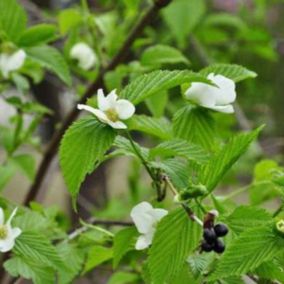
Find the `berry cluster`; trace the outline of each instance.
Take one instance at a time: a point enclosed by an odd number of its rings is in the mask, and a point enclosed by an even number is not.
[[[213,251],[213,250],[217,253],[223,253],[225,249],[225,245],[221,239],[218,238],[223,237],[228,234],[228,229],[226,225],[222,224],[216,224],[214,227],[204,228],[203,235],[203,240],[201,246],[202,251],[209,252]]]

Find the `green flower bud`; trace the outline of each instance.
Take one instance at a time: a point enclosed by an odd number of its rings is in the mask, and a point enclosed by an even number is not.
[[[187,188],[180,191],[178,196],[176,197],[176,201],[182,202],[183,201],[187,201],[190,199],[200,197],[205,195],[208,193],[207,189],[204,185],[200,184],[193,184],[187,187]]]
[[[278,220],[275,224],[275,228],[277,233],[283,237],[284,237],[284,219],[282,219]]]

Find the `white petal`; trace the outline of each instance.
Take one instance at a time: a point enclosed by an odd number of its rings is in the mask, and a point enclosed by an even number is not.
[[[3,252],[4,253],[9,251],[14,247],[15,243],[15,239],[13,238],[8,238],[4,240],[1,240],[0,243],[0,252]]]
[[[117,129],[127,129],[127,125],[121,121],[118,121],[114,122],[110,120],[109,120],[105,123],[109,124],[112,128]]]
[[[137,229],[140,233],[145,234],[152,230],[154,221],[155,221],[153,217],[148,213],[153,209],[152,205],[147,202],[141,202],[133,208],[130,214],[131,217]]]
[[[104,93],[102,89],[100,89],[97,91],[97,95],[98,107],[101,111],[105,111],[109,109],[110,107],[109,103],[107,99],[104,95]]]
[[[133,104],[130,101],[122,99],[116,102],[115,108],[118,115],[120,119],[127,119],[131,117],[135,112],[135,108]]]
[[[138,238],[135,246],[136,250],[142,250],[148,248],[152,243],[153,238],[154,234],[154,231],[151,231],[151,233],[144,235],[139,236]]]
[[[157,209],[153,209],[150,213],[156,221],[157,222],[158,222],[164,217],[168,214],[168,211],[164,209],[156,208]]]
[[[12,232],[13,238],[17,239],[16,238],[22,233],[22,230],[19,228],[12,228]]]
[[[0,68],[2,72],[4,77],[6,78],[8,77],[10,72],[13,71],[17,70],[23,66],[26,56],[26,54],[24,50],[19,50],[17,51],[11,55],[7,54],[1,54],[0,59]]]
[[[8,219],[6,224],[9,226],[10,226],[12,220],[16,214],[18,209],[17,207],[16,207],[11,214],[9,218],[10,219]]]
[[[210,107],[210,109],[220,112],[225,113],[234,113],[234,107],[231,105],[226,105],[224,106],[218,106]]]
[[[4,212],[2,208],[0,206],[0,225],[3,225],[5,220],[4,216]]]
[[[112,90],[107,96],[106,99],[108,102],[109,108],[111,108],[115,109],[116,103],[118,97],[116,93],[116,89]]]

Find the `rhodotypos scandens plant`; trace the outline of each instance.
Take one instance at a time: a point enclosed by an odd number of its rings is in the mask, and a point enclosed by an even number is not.
[[[21,233],[21,229],[19,228],[12,228],[11,224],[12,220],[15,215],[17,211],[16,207],[7,221],[5,224],[5,222],[3,209],[1,207],[0,209],[0,250],[2,253],[10,251],[14,246],[15,244],[15,240]]]
[[[89,70],[96,64],[98,60],[96,54],[86,43],[80,42],[73,46],[70,52],[70,56],[73,60],[74,59],[78,60],[78,63],[79,67],[85,70]]]
[[[214,73],[210,73],[207,77],[214,85],[211,85],[203,83],[196,82],[192,83],[190,87],[185,91],[185,97],[189,100],[203,107],[216,111],[226,113],[233,113],[234,109],[232,104],[236,98],[235,83],[230,79],[224,76],[220,75],[215,75]]]
[[[0,70],[3,76],[3,77],[7,79],[9,76],[10,72],[15,71],[21,68],[24,64],[26,58],[26,54],[24,50],[21,49],[11,54],[5,53],[0,54]]]
[[[123,99],[118,99],[115,89],[109,94],[105,97],[102,89],[99,89],[97,94],[98,104],[98,109],[90,106],[79,104],[78,107],[79,110],[85,110],[95,115],[100,121],[109,125],[113,128],[118,129],[126,129],[127,125],[120,120],[125,120],[130,118],[134,114],[135,110],[134,105],[130,101]]]
[[[141,236],[139,236],[135,246],[136,250],[142,250],[147,248],[151,245],[156,229],[157,224],[162,218],[168,214],[168,210],[157,208],[153,208],[151,204],[147,202],[141,202],[133,208],[130,215],[134,222],[137,229]]]

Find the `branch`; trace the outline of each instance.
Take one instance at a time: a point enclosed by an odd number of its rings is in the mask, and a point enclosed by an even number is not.
[[[63,122],[61,127],[54,135],[48,147],[47,148],[39,167],[33,183],[30,188],[26,196],[24,201],[24,205],[28,205],[32,201],[36,199],[40,190],[40,188],[49,168],[51,163],[57,152],[58,147],[61,139],[63,135],[70,125],[77,119],[79,112],[77,109],[77,105],[78,103],[82,104],[86,102],[86,100],[92,96],[96,90],[104,86],[103,80],[104,76],[107,72],[116,68],[120,63],[124,62],[127,55],[131,46],[135,40],[141,33],[146,26],[153,20],[158,13],[161,8],[169,4],[171,0],[155,0],[153,6],[151,6],[127,37],[123,45],[117,54],[105,69],[102,69],[96,80],[89,86],[85,93],[80,100],[74,106]]]

